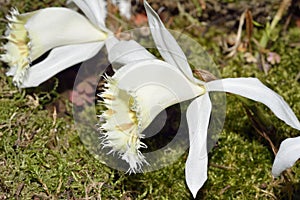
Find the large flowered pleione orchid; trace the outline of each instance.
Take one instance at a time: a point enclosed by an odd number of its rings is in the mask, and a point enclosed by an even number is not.
[[[1,55],[0,60],[6,62],[11,68],[6,74],[13,77],[13,81],[17,86],[22,88],[29,87],[34,87],[38,85],[61,71],[73,65],[86,60],[94,56],[103,46],[106,40],[111,33],[105,26],[106,10],[106,2],[103,0],[73,0],[74,3],[82,10],[86,17],[68,8],[58,7],[47,8],[27,13],[21,14],[14,8],[7,18],[9,22],[7,29],[5,33],[5,37],[8,41],[3,47],[6,53]],[[31,65],[31,63],[49,50],[52,50],[47,57],[37,64]]]
[[[103,146],[111,148],[111,153],[116,153],[124,160],[129,163],[129,172],[137,172],[141,170],[143,164],[148,164],[139,149],[147,147],[140,141],[144,137],[143,131],[155,117],[160,112],[167,107],[180,102],[193,99],[187,110],[187,118],[189,133],[190,148],[185,171],[187,184],[194,197],[205,182],[207,178],[208,152],[207,147],[207,134],[210,121],[212,106],[209,94],[211,92],[227,92],[239,95],[262,103],[271,109],[276,116],[287,124],[296,129],[300,130],[300,125],[299,121],[289,106],[282,97],[267,87],[255,78],[230,78],[211,81],[206,83],[194,77],[186,57],[177,42],[164,26],[158,16],[145,0],[145,6],[153,38],[158,50],[165,61],[158,60],[152,56],[145,50],[141,50],[139,53],[142,59],[138,59],[134,54],[135,50],[139,49],[138,44],[132,41],[126,42],[120,42],[110,49],[110,61],[125,64],[111,77],[107,77],[107,82],[105,85],[105,91],[100,95],[107,110],[100,116],[102,120],[101,127]],[[128,54],[124,55],[119,55],[117,49],[126,49]]]

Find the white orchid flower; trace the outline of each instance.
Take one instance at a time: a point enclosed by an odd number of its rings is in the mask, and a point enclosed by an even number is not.
[[[9,41],[4,45],[5,53],[1,55],[0,59],[8,64],[10,68],[6,75],[13,76],[13,82],[19,87],[23,88],[36,86],[63,70],[73,65],[86,60],[94,56],[103,46],[105,41],[111,33],[105,28],[106,8],[106,2],[102,0],[73,0],[76,5],[83,11],[86,17],[68,8],[57,7],[47,8],[23,14],[21,14],[15,9],[11,11],[10,16],[7,16],[9,23],[4,37]],[[31,63],[49,50],[51,50],[50,54],[43,61],[31,66]]]
[[[139,148],[147,148],[141,141],[143,137],[142,132],[160,111],[169,106],[190,99],[194,99],[187,109],[187,118],[189,129],[189,135],[190,145],[189,154],[186,163],[186,178],[187,184],[194,197],[205,182],[207,178],[208,153],[207,150],[207,134],[212,107],[209,95],[209,92],[228,92],[243,96],[262,103],[271,109],[276,116],[292,127],[300,130],[300,125],[299,121],[291,109],[282,97],[264,85],[257,78],[231,78],[213,81],[205,83],[195,78],[187,61],[186,57],[174,38],[166,29],[156,13],[145,0],[145,6],[153,38],[160,53],[166,62],[160,61],[151,56],[139,47],[134,41],[117,43],[111,50],[110,61],[125,64],[121,69],[117,70],[114,76],[107,78],[107,82],[105,92],[100,94],[107,109],[101,116],[103,122],[101,126],[103,137],[103,146],[111,148],[112,153],[117,152],[121,158],[129,163],[129,172],[135,172],[140,171],[143,164],[147,163]],[[124,49],[127,48],[126,54],[120,55],[115,49]],[[141,50],[137,56],[129,52],[136,52],[140,48]],[[138,57],[144,57],[139,60]]]

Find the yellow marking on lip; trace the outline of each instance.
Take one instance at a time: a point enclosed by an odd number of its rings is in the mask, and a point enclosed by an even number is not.
[[[129,110],[129,116],[132,121],[136,124],[138,123],[138,119],[135,111]]]
[[[16,44],[19,46],[26,46],[25,42],[23,41],[18,41]]]
[[[121,131],[125,131],[131,128],[134,124],[135,123],[126,123],[128,124],[123,124],[116,126],[116,130],[117,129]]]
[[[112,109],[107,109],[109,110],[105,111],[106,114],[110,116],[111,116],[116,113],[116,111]]]
[[[25,57],[27,56],[27,52],[20,52],[21,55]]]
[[[27,51],[27,46],[21,46],[20,45],[19,50]]]
[[[10,34],[10,37],[14,39],[18,38],[15,36],[17,35],[12,34]]]
[[[104,93],[103,95],[102,93],[102,97],[109,100],[115,100],[115,97],[112,95]]]

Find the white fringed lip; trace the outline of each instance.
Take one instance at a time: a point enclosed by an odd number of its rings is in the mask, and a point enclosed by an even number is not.
[[[30,54],[30,40],[28,36],[27,30],[25,28],[26,18],[30,17],[33,13],[21,16],[17,9],[12,9],[9,15],[6,17],[9,22],[4,38],[9,41],[3,46],[5,53],[0,56],[0,60],[7,63],[11,68],[6,74],[10,76],[14,76],[13,81],[16,85],[20,85],[22,80],[25,75],[26,70],[29,66],[31,61]]]
[[[121,68],[111,77],[106,77],[107,82],[104,86],[104,92],[99,94],[106,109],[100,116],[101,120],[100,130],[102,135],[101,140],[103,147],[111,148],[110,153],[116,153],[125,161],[129,164],[129,172],[141,172],[143,164],[148,164],[140,149],[147,146],[140,140],[145,137],[142,133],[150,124],[158,114],[166,108],[177,103],[192,99],[203,94],[205,91],[204,87],[193,83],[188,79],[177,69],[165,62],[158,60],[148,60],[126,65]]]
[[[110,77],[106,77],[105,91],[98,95],[104,100],[102,102],[106,108],[100,116],[102,122],[104,122],[100,124],[100,129],[102,136],[100,139],[102,140],[101,144],[102,144],[104,148],[111,148],[110,153],[116,153],[125,161],[129,164],[129,168],[128,172],[131,173],[142,172],[142,164],[148,164],[140,151],[141,148],[146,148],[146,146],[141,140],[143,137],[141,127],[141,122],[140,111],[138,104],[133,95],[130,94],[125,91],[118,88],[116,80]]]

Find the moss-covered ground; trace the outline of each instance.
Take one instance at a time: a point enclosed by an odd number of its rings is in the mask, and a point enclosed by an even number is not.
[[[143,174],[129,175],[110,168],[102,164],[90,154],[82,143],[76,131],[72,116],[71,103],[58,92],[55,88],[45,91],[18,90],[12,83],[11,78],[5,76],[6,66],[1,63],[0,74],[0,199],[127,199],[191,199],[192,197],[186,185],[184,171],[186,154],[179,159],[176,163],[160,170]],[[299,199],[300,168],[298,163],[284,176],[273,178],[271,174],[271,169],[274,155],[270,146],[266,140],[258,134],[246,112],[245,105],[235,96],[227,94],[227,106],[225,126],[216,145],[209,155],[208,180],[198,194],[197,199]],[[256,64],[247,64],[243,56],[243,52],[239,52],[232,58],[226,59],[218,43],[216,38],[227,37],[227,33],[219,27],[210,27],[205,35],[200,37],[197,33],[197,27],[191,26],[184,31],[206,48],[219,67],[223,77],[257,77],[270,88],[282,95],[300,119],[300,84],[296,77],[300,70],[300,28],[291,23],[286,29],[285,33],[270,41],[268,48],[281,56],[281,62],[273,66],[267,74],[261,71]],[[46,7],[64,5],[64,0],[29,0],[21,1],[17,0],[5,1],[0,1],[1,32],[5,31],[5,22],[4,17],[12,6],[18,8],[20,12],[26,12]],[[265,107],[255,104],[261,108],[273,127],[271,132],[275,146],[278,147],[280,141],[287,137],[298,135],[299,131],[292,129],[279,120]],[[171,28],[182,30],[191,23],[181,15],[175,15]],[[263,32],[262,28],[254,27],[254,37],[259,39]],[[64,102],[64,114],[58,112],[56,101]],[[284,21],[277,28],[283,29]],[[274,10],[270,10],[270,14],[274,14]]]

